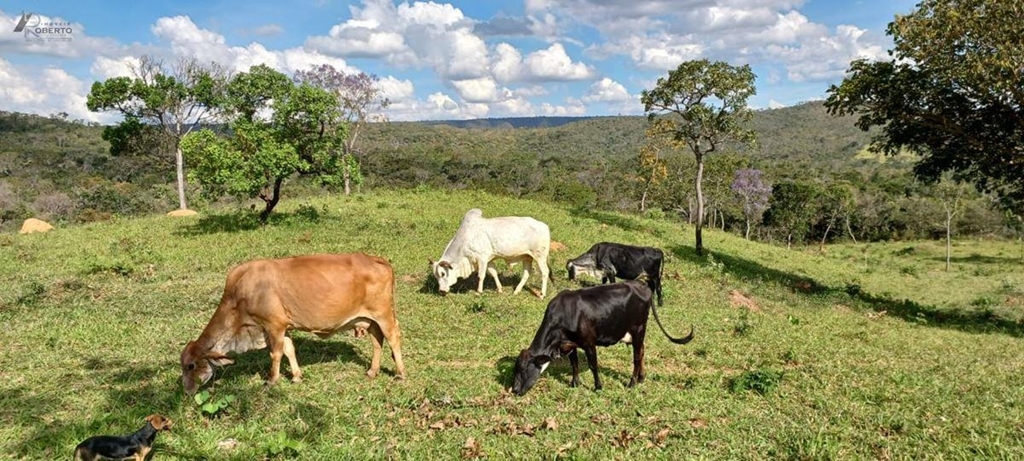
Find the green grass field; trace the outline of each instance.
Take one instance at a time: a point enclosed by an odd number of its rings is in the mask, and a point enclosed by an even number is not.
[[[90,435],[134,432],[148,413],[161,413],[175,420],[174,429],[157,437],[154,459],[453,459],[464,458],[687,459],[1024,459],[1024,269],[1014,242],[957,242],[952,271],[944,271],[943,246],[927,242],[830,246],[826,252],[771,247],[710,230],[704,235],[711,257],[694,255],[692,228],[668,222],[607,213],[572,212],[552,205],[469,192],[412,191],[286,201],[271,226],[260,228],[240,215],[225,214],[183,219],[156,217],[98,223],[27,236],[0,234],[0,457],[19,459],[69,459],[76,444]],[[347,331],[324,341],[302,332],[293,335],[306,380],[263,388],[270,361],[265,351],[250,351],[216,374],[208,387],[213,401],[231,395],[237,398],[211,416],[182,392],[178,358],[184,343],[197,337],[216,307],[228,268],[247,260],[320,252],[362,251],[387,257],[395,267],[408,380],[393,380],[393,363],[386,353],[381,377],[365,379],[371,345]],[[685,346],[672,345],[653,326],[648,335],[647,382],[630,390],[631,352],[626,345],[598,350],[605,390],[596,393],[585,367],[580,388],[569,388],[569,362],[557,360],[524,398],[507,394],[514,357],[530,343],[552,291],[579,286],[565,279],[564,262],[602,240],[656,246],[666,250],[665,306],[658,311],[670,332],[679,335],[696,325],[696,340]],[[553,238],[569,248],[551,255],[556,285],[544,301],[528,294],[497,294],[489,281],[482,296],[471,291],[473,279],[447,298],[437,295],[427,275],[427,259],[439,257],[466,209],[481,207],[487,216],[531,215],[549,224]],[[519,272],[503,271],[511,284]]]

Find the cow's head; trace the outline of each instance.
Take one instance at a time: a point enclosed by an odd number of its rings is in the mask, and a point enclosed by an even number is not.
[[[551,362],[551,357],[544,355],[533,355],[528,349],[524,349],[520,353],[515,365],[513,373],[513,382],[512,391],[516,396],[521,396],[534,386],[542,373]]]
[[[458,275],[451,263],[443,260],[442,261],[430,262],[432,271],[433,274],[438,283],[439,292],[443,295],[447,294],[452,286],[457,282]]]
[[[596,266],[596,260],[592,253],[586,253],[576,258],[569,260],[566,265],[569,280],[574,280],[578,274],[584,274],[596,277],[601,279],[601,275]]]
[[[185,392],[189,395],[194,394],[198,388],[208,382],[213,374],[213,367],[230,365],[234,362],[222,353],[206,350],[194,341],[190,341],[186,346],[181,355],[180,362],[182,374],[182,381]]]

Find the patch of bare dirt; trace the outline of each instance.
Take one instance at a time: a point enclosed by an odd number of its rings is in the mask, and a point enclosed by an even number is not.
[[[753,312],[761,312],[761,307],[751,298],[736,290],[731,290],[729,294],[730,305],[734,307],[744,307]]]
[[[556,241],[552,240],[550,244],[550,251],[552,252],[556,252],[560,251],[568,249],[567,248],[567,246],[563,243]]]

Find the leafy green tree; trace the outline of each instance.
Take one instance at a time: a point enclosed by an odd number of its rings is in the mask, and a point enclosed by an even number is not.
[[[723,152],[722,154],[712,157],[706,162],[704,174],[704,186],[706,209],[710,217],[710,227],[725,230],[726,220],[726,211],[730,216],[737,217],[741,215],[742,211],[734,199],[733,194],[730,188],[736,172],[748,166],[749,161],[747,157],[729,152]]]
[[[223,109],[229,120],[230,135],[222,136],[207,128],[186,136],[181,147],[194,165],[191,174],[204,188],[204,192],[213,196],[228,194],[241,198],[258,198],[266,204],[259,217],[264,224],[280,199],[282,186],[289,177],[298,174],[315,176],[322,184],[336,184],[341,180],[342,158],[336,154],[344,140],[345,130],[340,118],[334,96],[327,91],[304,84],[296,85],[286,76],[264,65],[259,65],[235,76],[227,86],[227,96]]]
[[[639,208],[641,212],[645,211],[649,193],[669,175],[664,158],[665,152],[679,147],[671,140],[661,134],[670,127],[663,128],[660,126],[671,122],[663,119],[659,119],[652,122],[645,131],[645,138],[637,157],[638,167],[637,181],[642,185],[642,193]]]
[[[166,148],[174,151],[179,208],[186,209],[184,160],[180,142],[183,137],[215,116],[226,74],[222,68],[215,64],[203,65],[193,58],[182,58],[169,68],[165,67],[161,61],[149,56],[142,56],[133,70],[133,77],[117,77],[94,83],[87,98],[87,109],[95,112],[112,111],[119,112],[125,118],[120,124],[107,128],[102,137],[111,142],[111,153],[116,155],[143,146],[151,148]],[[158,128],[166,138],[162,141],[154,134],[153,127]]]
[[[810,228],[819,208],[817,201],[821,194],[820,189],[816,184],[799,181],[782,181],[774,184],[769,202],[769,207],[765,214],[764,219],[767,224],[775,227],[780,230],[786,235],[787,247],[791,248],[794,237],[799,241],[803,241]]]
[[[659,78],[654,89],[642,91],[641,98],[649,121],[653,121],[663,114],[670,122],[661,134],[671,137],[673,141],[687,145],[694,154],[697,167],[695,186],[697,207],[695,233],[695,249],[698,255],[703,254],[702,229],[704,222],[704,200],[702,185],[705,157],[719,149],[726,142],[732,140],[753,143],[756,134],[743,126],[753,114],[747,105],[747,99],[756,93],[754,85],[755,76],[748,65],[735,67],[723,62],[713,62],[703,59],[683,62],[666,77]]]
[[[848,228],[849,216],[855,205],[855,197],[853,189],[849,184],[843,183],[834,183],[827,186],[822,194],[820,204],[820,214],[825,227],[819,246],[819,250],[823,249],[829,234],[833,228],[842,222],[846,222]]]
[[[897,16],[886,31],[895,41],[889,60],[877,62],[858,60],[851,64],[848,77],[839,85],[830,87],[826,106],[832,115],[858,115],[856,125],[863,130],[881,127],[872,144],[872,148],[893,156],[907,148],[922,156],[913,169],[920,177],[935,180],[949,170],[961,178],[973,180],[983,189],[1019,199],[1024,198],[1024,42],[1024,3],[1017,1],[969,0],[923,0],[911,14]],[[1024,201],[1009,201],[1019,207]]]

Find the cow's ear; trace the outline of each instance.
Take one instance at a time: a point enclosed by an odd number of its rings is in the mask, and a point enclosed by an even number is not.
[[[543,355],[537,355],[532,357],[532,359],[533,363],[539,366],[549,362],[552,360],[550,356],[549,355],[545,355],[541,354]]]
[[[235,362],[225,355],[220,353],[213,353],[207,357],[210,363],[216,366],[221,367],[233,364]]]
[[[432,268],[433,268],[434,262],[432,259],[428,258],[428,266]]]
[[[447,261],[442,261],[438,264],[442,267],[450,270],[451,268],[452,270],[452,264]]]

